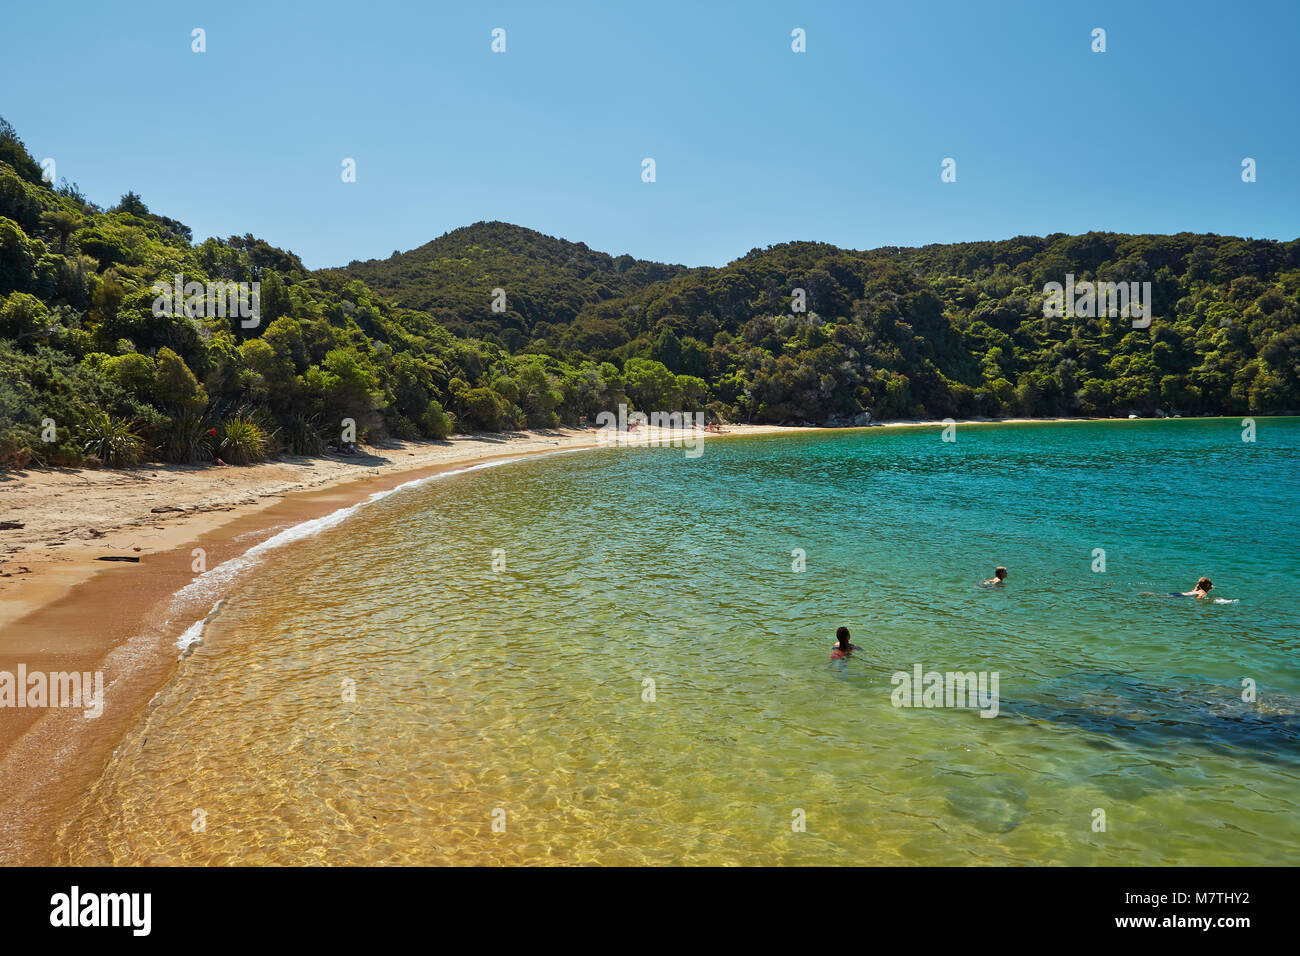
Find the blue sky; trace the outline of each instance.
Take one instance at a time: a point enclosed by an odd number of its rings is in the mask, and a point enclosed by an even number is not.
[[[1284,239],[1300,236],[1300,90],[1295,71],[1300,2],[1182,2],[604,3],[174,2],[25,4],[3,12],[0,109],[34,153],[104,206],[134,188],[154,211],[185,221],[199,237],[249,232],[298,253],[310,268],[390,255],[477,220],[507,220],[616,254],[696,265],[721,265],[757,246],[806,238],[855,248],[988,239],[1055,232],[1209,232]],[[1242,158],[1256,159],[1258,182],[1241,182]],[[941,160],[956,159],[957,182],[940,182]],[[190,52],[194,27],[206,29],[207,53]],[[491,30],[506,29],[506,53],[491,53]],[[1090,51],[1094,27],[1106,29],[1107,53]],[[357,160],[357,182],[340,181],[344,157]],[[791,52],[791,30],[806,30],[807,53]],[[641,182],[644,157],[656,160],[657,182]]]

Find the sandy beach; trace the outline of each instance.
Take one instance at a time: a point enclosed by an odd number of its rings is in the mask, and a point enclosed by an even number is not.
[[[12,624],[104,571],[133,579],[150,568],[159,555],[178,550],[232,522],[263,512],[292,496],[333,488],[361,499],[387,477],[425,472],[481,460],[595,446],[594,431],[559,430],[501,435],[456,436],[445,442],[395,442],[383,448],[367,447],[360,456],[290,457],[245,467],[190,466],[151,464],[130,470],[34,470],[0,477],[0,521],[21,525],[0,530],[0,635],[8,634]]]
[[[280,459],[246,467],[151,464],[130,470],[34,470],[0,476],[0,672],[103,672],[109,706],[94,720],[69,707],[0,707],[0,774],[7,791],[0,795],[0,864],[48,863],[47,845],[61,814],[94,780],[123,734],[139,721],[152,697],[177,667],[176,633],[207,614],[208,606],[176,607],[172,598],[204,570],[216,567],[288,528],[332,513],[408,481],[472,464],[605,446],[596,430],[564,429],[518,433],[457,435],[443,442],[399,442],[363,449],[360,455]],[[729,425],[721,434],[702,432],[624,435],[622,445],[822,430],[770,425]],[[944,421],[883,422],[869,427],[944,426]]]
[[[176,668],[175,631],[203,615],[206,608],[175,609],[168,599],[198,576],[199,550],[203,568],[212,569],[285,529],[347,507],[408,481],[473,464],[603,446],[596,430],[564,429],[521,433],[457,435],[443,442],[394,442],[381,448],[365,447],[360,455],[281,459],[246,467],[148,465],[130,470],[32,470],[0,477],[0,672],[103,672],[109,704],[96,719],[87,719],[79,708],[0,706],[0,777],[7,785],[0,797],[0,864],[46,863],[49,838],[63,810],[93,781],[122,734],[140,718],[150,698]],[[676,433],[664,430],[654,435],[628,435],[622,445],[718,438],[714,433]],[[796,429],[740,425],[725,428],[728,436],[772,434]]]
[[[194,542],[237,520],[243,521],[307,492],[331,489],[360,500],[391,476],[410,477],[476,461],[598,446],[596,430],[561,429],[518,433],[457,435],[443,442],[395,442],[357,456],[289,457],[245,467],[150,464],[131,470],[33,470],[0,474],[0,654],[4,654],[19,620],[65,596],[98,574],[111,572],[124,586],[135,588],[160,555],[183,550],[188,555]],[[728,425],[724,434],[736,436],[819,430],[768,425]],[[902,420],[879,423],[871,427],[943,426],[941,421]],[[648,437],[630,437],[629,445],[647,444]],[[1008,418],[1003,424],[1032,421]],[[959,421],[962,426],[991,422]],[[669,440],[683,437],[666,431]],[[720,436],[701,432],[704,439]],[[269,514],[265,525],[276,523]]]

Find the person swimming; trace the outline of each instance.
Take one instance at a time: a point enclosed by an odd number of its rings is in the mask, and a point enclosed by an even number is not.
[[[1209,593],[1213,586],[1211,580],[1207,577],[1201,577],[1197,582],[1194,590],[1187,592],[1175,592],[1176,596],[1180,596],[1193,597],[1199,599],[1207,598]]]
[[[850,633],[847,627],[842,626],[837,629],[836,634],[837,643],[833,646],[830,656],[832,660],[840,660],[849,658],[853,650],[861,650],[858,646],[850,643]]]
[[[1003,566],[998,566],[995,570],[994,577],[983,582],[983,586],[999,586],[1004,582],[1008,574],[1007,569]]]

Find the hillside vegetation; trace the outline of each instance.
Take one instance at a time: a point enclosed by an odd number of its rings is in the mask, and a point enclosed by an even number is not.
[[[727,420],[819,423],[870,411],[875,418],[948,416],[1281,413],[1300,408],[1300,244],[1207,235],[1139,236],[1102,233],[860,252],[804,241],[755,250],[722,268],[688,268],[608,255],[506,223],[480,223],[453,231],[409,253],[312,272],[292,253],[249,235],[193,242],[188,226],[151,210],[135,192],[102,209],[71,184],[49,185],[12,127],[0,120],[0,464],[129,465],[145,459],[246,462],[281,452],[318,453],[353,421],[358,437],[442,438],[452,431],[569,425],[624,402],[640,410],[698,411]],[[1136,329],[1124,318],[1044,318],[1042,286],[1071,272],[1077,280],[1150,281],[1154,299],[1151,327]],[[259,283],[261,313],[255,325],[220,310],[211,283]],[[156,281],[170,288],[177,274],[204,287],[196,313],[158,311]]]

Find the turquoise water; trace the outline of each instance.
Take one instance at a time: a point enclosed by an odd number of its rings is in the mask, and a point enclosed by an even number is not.
[[[697,460],[669,448],[605,450],[518,462],[404,488],[244,574],[204,638],[59,839],[62,858],[73,862],[418,863],[849,863],[1256,864],[1289,862],[1300,833],[1300,677],[1297,673],[1300,419],[1258,419],[1258,441],[1243,443],[1240,419],[965,426],[946,444],[937,428],[893,428],[712,441]],[[1000,715],[990,720],[970,709],[894,707],[891,675],[922,670],[999,673]],[[827,660],[834,629],[847,624],[863,653],[848,663]],[[1209,575],[1222,604],[1167,597]],[[1005,588],[979,586],[999,563],[1011,571]],[[1258,701],[1241,701],[1243,678],[1256,681]],[[208,829],[193,832],[194,809],[203,808]],[[805,552],[806,571],[791,570],[795,548]],[[341,699],[342,681],[355,681],[355,701]]]

